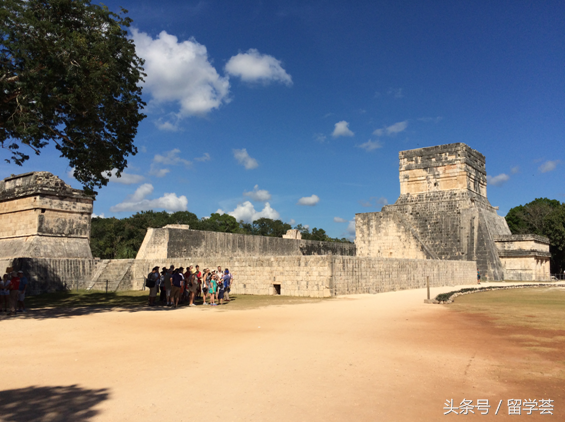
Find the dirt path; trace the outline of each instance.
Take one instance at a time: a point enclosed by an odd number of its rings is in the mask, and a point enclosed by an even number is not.
[[[443,306],[423,304],[424,290],[343,297],[322,302],[244,310],[185,308],[161,312],[115,312],[59,318],[1,320],[2,356],[10,363],[0,366],[0,420],[147,421],[151,420],[184,421],[432,421],[464,417],[460,415],[443,416],[445,400],[452,398],[457,405],[464,399],[490,399],[490,415],[466,415],[471,420],[516,420],[516,415],[509,416],[505,401],[512,398],[550,398],[555,400],[554,416],[520,416],[528,420],[562,420],[565,405],[563,387],[550,372],[553,364],[546,356],[527,350],[503,335],[486,320],[454,312]],[[493,415],[499,400],[504,400],[498,416]],[[433,294],[451,289],[433,289]]]

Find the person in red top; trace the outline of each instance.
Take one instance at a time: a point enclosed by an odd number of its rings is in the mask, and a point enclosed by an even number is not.
[[[199,268],[199,265],[196,265],[195,268],[195,273],[198,283],[198,288],[196,293],[196,297],[200,297],[201,296],[202,286],[202,274]]]
[[[10,287],[10,307],[11,311],[10,311],[9,315],[14,314],[16,313],[17,301],[18,301],[19,291],[20,278],[18,277],[16,272],[12,272],[11,274]]]

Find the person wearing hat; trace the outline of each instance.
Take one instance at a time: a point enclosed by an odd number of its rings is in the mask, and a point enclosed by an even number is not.
[[[160,279],[159,274],[159,267],[157,266],[152,269],[152,270],[147,277],[146,286],[149,287],[149,299],[148,306],[155,306],[155,299],[157,295],[159,280]]]
[[[19,284],[18,305],[18,312],[26,312],[24,301],[25,299],[26,292],[28,281],[28,279],[24,276],[23,271],[18,271],[17,275],[20,280]]]

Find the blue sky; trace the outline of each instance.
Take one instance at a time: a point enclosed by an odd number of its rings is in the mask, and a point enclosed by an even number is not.
[[[264,216],[325,229],[332,236],[350,236],[355,213],[378,211],[383,204],[395,202],[399,194],[398,151],[461,141],[487,156],[488,198],[503,216],[510,208],[542,196],[565,201],[565,33],[563,23],[565,4],[561,1],[315,1],[109,1],[104,2],[113,12],[124,6],[133,21],[131,36],[146,64],[145,101],[149,103],[135,141],[140,153],[130,159],[126,175],[101,190],[94,206],[96,215],[124,217],[143,209],[189,210],[201,217],[222,210],[247,221]],[[1,163],[0,176],[36,170],[51,171],[78,189],[80,185],[69,176],[67,163],[49,148],[39,157],[33,156],[22,168]]]

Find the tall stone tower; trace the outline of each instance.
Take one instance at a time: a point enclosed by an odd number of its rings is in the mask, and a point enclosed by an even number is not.
[[[92,258],[89,241],[90,235],[90,224],[94,198],[77,189],[73,189],[59,178],[48,172],[31,172],[6,178],[0,182],[0,259],[15,258]]]
[[[504,218],[497,215],[496,209],[488,202],[485,158],[482,154],[462,143],[450,144],[399,152],[400,197],[394,204],[383,207],[382,212],[356,214],[356,234],[357,256],[363,256],[476,261],[478,269],[491,280],[501,280],[504,276],[504,270],[495,242],[495,237],[512,235]]]

